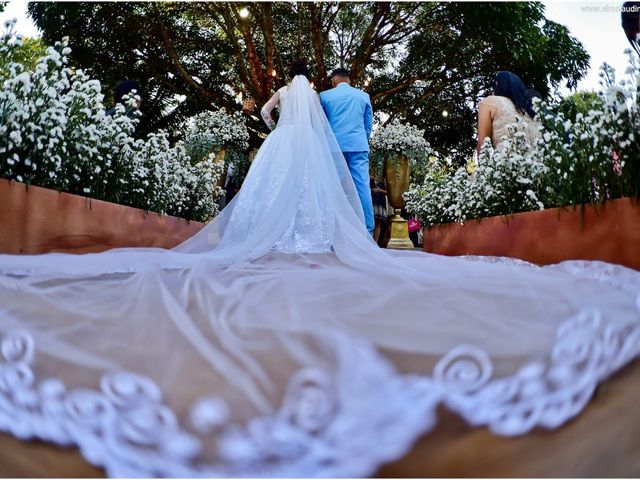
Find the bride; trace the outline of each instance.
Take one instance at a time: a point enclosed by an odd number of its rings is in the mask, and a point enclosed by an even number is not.
[[[598,262],[573,261],[545,268],[510,259],[441,257],[420,252],[380,251],[365,228],[361,206],[351,176],[316,95],[305,76],[298,75],[279,98],[281,113],[276,129],[265,140],[238,195],[209,225],[175,249],[123,248],[96,254],[0,255],[0,429],[22,439],[37,438],[63,445],[77,445],[85,458],[115,476],[351,476],[371,474],[379,464],[403,456],[416,438],[436,426],[436,408],[442,403],[474,425],[485,425],[499,435],[521,435],[536,427],[557,428],[584,408],[600,381],[640,354],[640,275],[630,269]]]

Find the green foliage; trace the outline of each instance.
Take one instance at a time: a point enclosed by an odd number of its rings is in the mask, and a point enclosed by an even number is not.
[[[29,71],[33,71],[39,59],[45,55],[46,50],[46,46],[40,39],[24,38],[14,54],[14,58]],[[3,78],[7,71],[7,65],[9,61],[9,57],[7,55],[3,55],[0,59],[0,78]]]
[[[22,65],[25,70],[30,71],[34,70],[38,60],[44,56],[46,52],[46,46],[42,40],[37,38],[24,38],[15,34],[15,26],[12,21],[7,21],[4,26],[6,28],[2,34],[4,45],[0,52],[0,80],[6,79],[9,73],[9,64],[12,60]]]
[[[142,88],[142,116],[137,132],[140,137],[161,128],[178,129],[184,119],[211,107],[212,101],[220,99],[226,92],[224,65],[218,59],[229,60],[227,44],[223,40],[205,30],[185,28],[189,22],[189,4],[179,3],[114,2],[106,3],[78,2],[33,2],[28,5],[29,13],[43,33],[43,40],[50,45],[62,35],[69,35],[73,63],[106,86],[105,104],[112,104],[113,90],[119,81],[134,78]],[[207,85],[209,96],[200,95],[197,84],[187,85],[179,73],[180,67],[196,73],[202,84]],[[171,36],[166,43],[162,33],[168,30]],[[176,101],[176,95],[186,95],[186,101]],[[179,61],[171,56],[179,51]]]
[[[565,97],[558,103],[556,109],[557,113],[562,115],[565,118],[573,122],[577,120],[578,114],[584,116],[593,110],[601,110],[603,106],[603,99],[595,91],[580,91]]]
[[[327,88],[327,72],[341,64],[350,69],[353,84],[362,87],[366,78],[375,110],[425,130],[426,140],[442,155],[449,155],[459,164],[464,164],[474,145],[475,103],[479,96],[487,94],[494,74],[503,69],[514,71],[543,94],[563,82],[573,87],[586,71],[589,59],[581,44],[564,27],[544,18],[544,8],[540,3],[518,2],[244,2],[138,2],[31,2],[28,10],[49,43],[63,34],[70,36],[74,62],[111,87],[124,78],[136,78],[144,90],[140,132],[148,132],[161,127],[177,128],[185,118],[216,105],[231,111],[239,110],[238,91],[254,98],[259,108],[275,90],[288,81],[286,73],[289,63],[299,55],[309,59],[317,88]],[[260,141],[258,132],[267,132],[256,111],[248,120],[255,147]],[[246,7],[251,15],[241,19],[239,10]],[[176,102],[176,95],[184,96],[184,101]]]
[[[477,99],[491,93],[491,86],[494,75],[501,70],[513,71],[521,77],[527,86],[535,88],[544,95],[563,82],[572,88],[587,71],[589,57],[580,43],[569,35],[566,28],[544,18],[544,7],[538,2],[456,2],[452,3],[425,3],[416,19],[420,32],[409,40],[407,53],[394,71],[390,69],[375,79],[373,96],[377,107],[425,130],[427,139],[433,148],[444,156],[449,156],[457,165],[464,165],[474,148]],[[384,95],[408,80],[416,79],[404,89],[391,95]],[[445,118],[441,113],[446,110],[449,115]]]

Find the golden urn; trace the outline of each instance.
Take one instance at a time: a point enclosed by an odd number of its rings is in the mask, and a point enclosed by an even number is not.
[[[394,209],[395,216],[391,219],[390,234],[390,239],[386,248],[397,249],[414,249],[413,243],[409,238],[408,226],[407,221],[400,216],[400,212],[405,205],[405,201],[402,195],[407,191],[409,184],[409,161],[407,157],[403,156],[399,156],[392,159],[386,157],[384,164],[384,172],[388,199],[390,204]]]

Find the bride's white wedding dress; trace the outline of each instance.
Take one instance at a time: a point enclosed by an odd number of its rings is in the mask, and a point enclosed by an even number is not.
[[[474,425],[486,425],[499,435],[523,434],[536,427],[555,428],[582,411],[599,382],[640,353],[640,274],[629,269],[597,262],[571,262],[543,268],[516,261],[476,258],[449,258],[417,252],[389,252],[378,249],[366,231],[358,198],[346,165],[315,94],[304,77],[295,77],[282,101],[279,125],[265,140],[237,197],[202,231],[172,251],[157,249],[118,249],[99,254],[19,256],[0,255],[0,353],[0,429],[22,439],[37,438],[65,445],[76,444],[87,460],[118,476],[350,476],[371,474],[380,463],[398,458],[409,449],[414,439],[435,426],[437,405],[444,404]]]

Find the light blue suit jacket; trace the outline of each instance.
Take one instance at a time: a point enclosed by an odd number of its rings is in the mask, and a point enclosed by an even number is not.
[[[373,117],[370,99],[368,94],[345,83],[341,83],[337,87],[320,93],[320,101],[342,151],[347,152],[362,152],[369,151],[369,139],[372,129]]]

